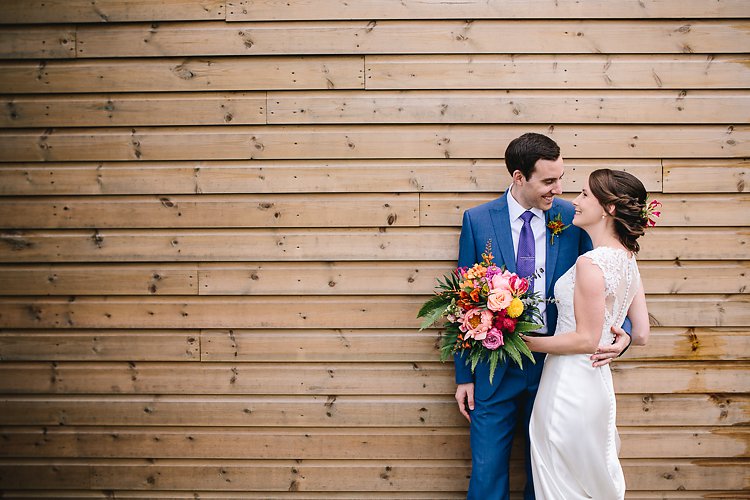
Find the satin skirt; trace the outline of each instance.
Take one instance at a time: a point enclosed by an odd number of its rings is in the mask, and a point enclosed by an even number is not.
[[[616,403],[611,373],[609,365],[593,368],[588,355],[547,355],[530,422],[530,452],[535,493],[537,500],[576,500],[580,499],[613,500],[623,499],[625,494],[625,482],[618,456],[620,442],[616,427]]]

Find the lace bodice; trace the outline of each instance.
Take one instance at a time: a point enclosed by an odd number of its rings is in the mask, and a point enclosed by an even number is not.
[[[603,271],[605,283],[605,315],[599,345],[611,344],[614,338],[610,328],[615,324],[620,325],[624,322],[627,312],[640,285],[640,276],[635,257],[630,255],[626,250],[609,247],[598,247],[582,255],[579,259],[588,258]],[[574,293],[576,269],[575,263],[555,284],[555,296],[558,301],[558,319],[556,329],[556,335],[577,329],[574,312]]]

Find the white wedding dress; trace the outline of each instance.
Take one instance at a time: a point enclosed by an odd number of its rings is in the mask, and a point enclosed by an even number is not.
[[[625,482],[618,456],[620,442],[616,427],[616,402],[609,364],[595,369],[588,354],[563,355],[549,354],[546,359],[530,422],[530,451],[536,500],[573,500],[584,499],[607,500],[623,499],[625,494]],[[597,247],[580,258],[588,258],[602,270],[605,281],[605,315],[599,345],[610,345],[614,339],[609,327],[622,324],[640,283],[640,277],[635,258],[625,250],[608,247]],[[575,265],[556,281],[555,290],[559,313],[555,335],[562,335],[575,329],[574,303]]]

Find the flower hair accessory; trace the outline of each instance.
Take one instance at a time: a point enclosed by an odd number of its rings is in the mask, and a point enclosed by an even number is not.
[[[570,224],[565,225],[562,221],[561,214],[559,213],[547,223],[547,228],[551,231],[550,240],[550,245],[553,246],[555,236],[559,236],[562,232],[570,226]]]
[[[662,212],[657,209],[663,205],[659,201],[654,199],[649,202],[641,211],[641,216],[644,220],[647,227],[653,227],[657,224],[655,218],[659,218]]]

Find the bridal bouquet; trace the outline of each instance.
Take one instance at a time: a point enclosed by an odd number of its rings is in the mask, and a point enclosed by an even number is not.
[[[505,362],[508,357],[522,367],[522,355],[535,362],[530,351],[518,334],[536,330],[542,326],[542,320],[537,305],[542,300],[536,292],[529,292],[529,278],[519,276],[492,264],[491,241],[488,241],[482,262],[467,268],[459,268],[437,280],[435,295],[425,302],[418,313],[418,317],[423,319],[420,331],[445,318],[444,329],[440,347],[441,361],[445,361],[454,354],[461,354],[471,366],[472,372],[480,361],[489,360],[491,384],[498,363]]]

